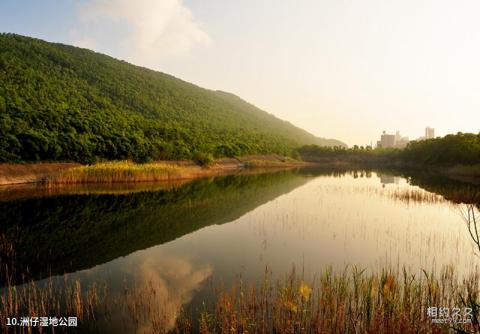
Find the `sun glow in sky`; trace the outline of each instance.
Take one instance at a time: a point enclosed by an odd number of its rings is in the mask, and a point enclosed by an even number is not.
[[[236,1],[214,0],[56,0],[1,0],[0,5],[0,31],[16,33],[89,48],[137,64],[165,72],[207,88],[230,91],[263,109],[319,136],[340,139],[347,143],[364,145],[376,140],[382,131],[393,132],[397,130],[412,139],[422,136],[425,126],[435,127],[437,136],[449,133],[480,131],[480,10],[480,2],[473,0],[444,1],[440,0],[248,0]]]

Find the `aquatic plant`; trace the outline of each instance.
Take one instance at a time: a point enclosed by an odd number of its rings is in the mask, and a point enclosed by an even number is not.
[[[82,288],[79,281],[64,280],[64,284],[54,285],[51,279],[41,285],[30,283],[20,286],[8,286],[2,293],[0,299],[0,318],[4,319],[25,314],[36,316],[43,314],[65,314],[76,316],[82,329],[98,329],[121,324],[126,331],[152,333],[164,333],[172,331],[182,333],[194,332],[209,333],[347,333],[448,333],[454,331],[462,333],[474,333],[479,331],[479,273],[475,271],[463,278],[459,278],[450,266],[444,268],[438,273],[423,271],[415,273],[404,268],[398,271],[390,268],[384,268],[376,272],[371,272],[354,267],[348,267],[337,273],[328,267],[314,279],[309,280],[294,270],[283,279],[274,280],[268,269],[260,282],[245,282],[240,278],[229,287],[219,284],[212,291],[213,299],[203,303],[201,308],[190,313],[180,309],[173,318],[163,304],[158,302],[159,287],[152,282],[146,285],[126,284],[122,293],[113,296],[107,285],[95,284]],[[17,328],[18,333],[28,333],[32,331],[32,327]],[[463,311],[457,319],[451,315],[456,308]],[[441,315],[440,309],[450,309],[450,316]],[[2,322],[3,330],[10,329]]]

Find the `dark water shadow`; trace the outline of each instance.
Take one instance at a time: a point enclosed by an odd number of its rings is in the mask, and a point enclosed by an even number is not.
[[[205,178],[168,188],[132,192],[76,194],[40,197],[37,192],[33,198],[0,202],[0,258],[2,265],[2,279],[1,286],[5,285],[7,274],[13,284],[32,279],[40,279],[51,275],[77,271],[95,266],[142,249],[165,243],[207,226],[230,222],[259,206],[306,183],[309,178],[294,170],[265,174],[228,176]]]

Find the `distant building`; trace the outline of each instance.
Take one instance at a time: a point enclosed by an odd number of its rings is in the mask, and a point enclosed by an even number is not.
[[[386,131],[383,131],[380,141],[376,142],[378,147],[387,148],[393,147],[395,143],[395,135],[387,134]]]
[[[405,148],[409,142],[409,138],[407,137],[403,137],[401,136],[399,131],[397,131],[395,136],[395,140],[394,147],[399,148]]]
[[[387,135],[386,131],[382,131],[381,139],[377,142],[377,147],[382,148],[405,148],[410,141],[408,137],[402,137],[399,131],[396,131],[396,135],[388,134]],[[435,138],[435,132],[434,128],[426,127],[425,130],[425,136],[420,137],[412,141],[421,141]]]
[[[434,129],[435,128],[426,127],[425,130],[425,136],[420,137],[415,140],[417,141],[421,141],[435,138]]]
[[[387,134],[384,130],[383,132],[380,141],[377,141],[377,147],[386,148],[403,148],[407,145],[409,141],[408,137],[402,137],[399,132],[398,130],[395,135],[389,134]]]
[[[426,127],[425,130],[425,139],[431,139],[435,138],[434,132],[434,128]]]

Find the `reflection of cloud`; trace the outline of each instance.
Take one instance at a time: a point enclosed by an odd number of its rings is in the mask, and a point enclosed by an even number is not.
[[[152,308],[151,315],[158,316],[165,327],[165,329],[169,330],[174,327],[182,306],[190,302],[194,292],[200,288],[202,284],[212,273],[212,268],[208,265],[197,268],[188,260],[183,258],[150,256],[139,264],[137,273],[135,275],[135,285],[138,299],[138,293],[145,294]],[[151,320],[139,325],[144,328],[138,332],[149,332],[152,319],[148,319]]]
[[[173,329],[183,307],[192,301],[195,294],[212,274],[213,270],[210,264],[199,264],[184,256],[170,254],[164,247],[158,246],[147,250],[139,251],[105,264],[83,271],[72,274],[67,274],[68,280],[73,282],[78,279],[82,281],[98,283],[97,290],[101,299],[103,295],[103,284],[105,283],[108,313],[108,317],[98,319],[98,328],[107,328],[108,332],[147,333],[168,331]],[[65,277],[59,276],[58,284],[63,284]]]
[[[125,52],[135,61],[151,63],[164,56],[184,54],[197,44],[206,44],[210,43],[210,38],[195,19],[189,9],[179,0],[138,0],[134,1],[126,0],[90,0],[89,2],[81,6],[79,12],[80,21],[82,25],[71,34],[75,45],[84,46],[87,40],[89,45],[101,45],[97,39],[101,35],[107,34],[109,38],[114,38],[115,34],[122,34],[120,40],[114,41],[115,45],[123,47]]]

